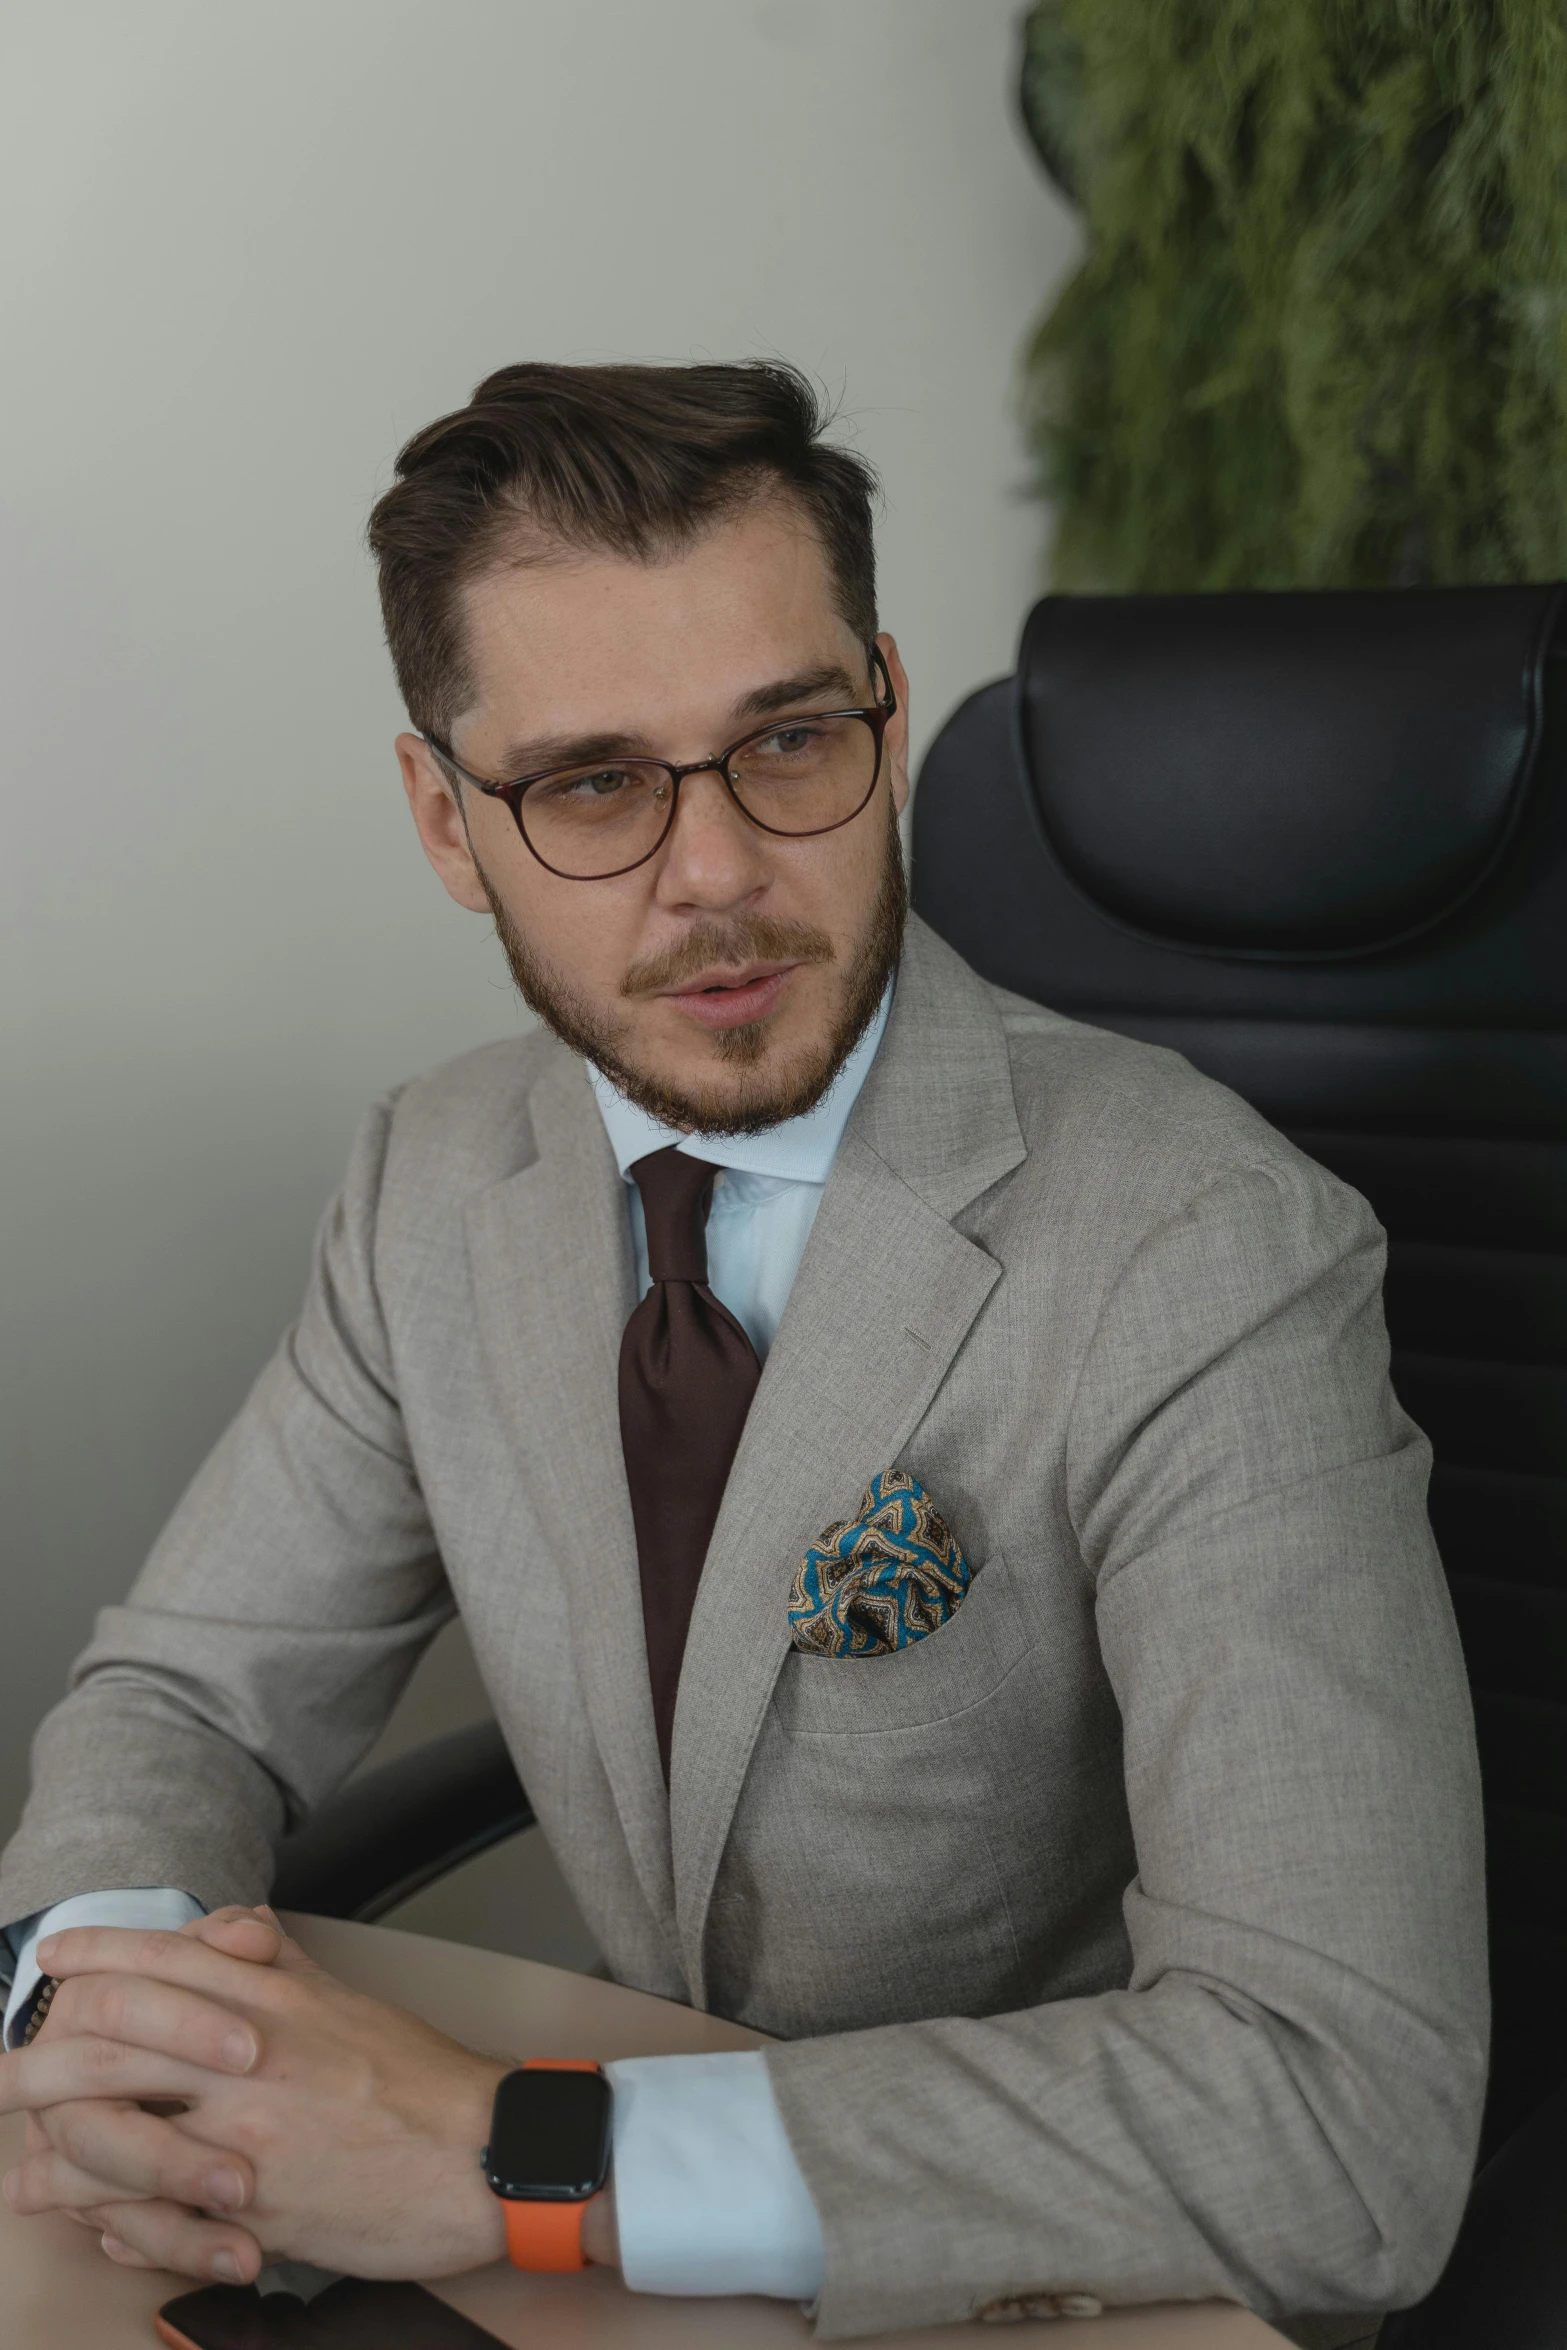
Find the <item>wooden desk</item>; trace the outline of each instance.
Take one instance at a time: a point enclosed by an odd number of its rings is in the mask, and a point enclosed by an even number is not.
[[[623,2056],[758,2046],[756,2033],[599,1981],[499,1955],[378,1928],[297,1918],[290,1924],[312,1956],[358,1987],[418,2012],[450,2035],[499,2054]],[[516,2350],[764,2350],[789,2350],[811,2340],[810,2329],[793,2306],[761,2300],[681,2301],[631,2295],[605,2271],[557,2279],[523,2277],[502,2265],[439,2284],[440,2294]],[[89,2235],[65,2220],[19,2220],[0,2202],[0,2341],[7,2350],[155,2350],[151,2313],[190,2281],[115,2268]],[[1047,2339],[1057,2349],[1081,2333],[1082,2350],[1267,2350],[1282,2337],[1234,2306],[1189,2305],[1051,2325]],[[1046,2335],[1043,2323],[1008,2328],[940,2328],[876,2338],[882,2350],[955,2350],[960,2341],[1021,2343]],[[23,2138],[19,2121],[0,2121],[0,2172],[17,2159]]]

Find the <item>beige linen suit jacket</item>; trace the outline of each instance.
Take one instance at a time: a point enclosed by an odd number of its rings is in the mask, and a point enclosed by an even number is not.
[[[265,1894],[274,1837],[335,1787],[375,1737],[421,1648],[456,1606],[542,1825],[618,1979],[779,2034],[770,2076],[826,2232],[823,2336],[959,2317],[1010,2291],[1086,2289],[1108,2302],[1228,2295],[1268,2315],[1394,2306],[1430,2284],[1455,2230],[1476,2142],[1487,2025],[1478,1781],[1463,1666],[1424,1508],[1429,1450],[1388,1387],[1380,1232],[1365,1203],[1184,1062],[994,991],[916,921],[883,1044],[854,1110],[734,1464],[689,1631],[666,1798],[650,1710],[615,1378],[634,1283],[624,1191],[581,1064],[544,1034],[484,1049],[411,1084],[370,1113],[321,1236],[302,1316],[195,1482],[124,1606],[110,1609],[36,1746],[36,1794],[0,1871],[0,1917],[104,1885],[175,1883],[210,1904]],[[978,1572],[941,1630],[885,1659],[824,1659],[791,1651],[786,1601],[801,1552],[892,1464],[923,1481]]]

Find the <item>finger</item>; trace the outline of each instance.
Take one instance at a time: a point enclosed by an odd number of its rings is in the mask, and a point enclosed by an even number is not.
[[[224,2284],[253,2283],[264,2257],[254,2237],[235,2224],[210,2221],[175,2204],[148,2201],[100,2206],[91,2216],[104,2235],[104,2252],[124,2265],[149,2266]]]
[[[258,1968],[177,1930],[153,1930],[80,1926],[49,1937],[38,1945],[36,1956],[41,1970],[62,1980],[95,1973],[129,1973],[147,1976],[247,2008],[254,2006],[270,1972],[320,1972],[298,1947],[284,1937],[273,1969]]]
[[[198,1940],[230,1956],[255,1964],[268,1965],[276,1961],[286,1937],[270,1912],[263,1909],[249,1910],[231,1906],[189,1922],[178,1930],[187,1938]]]
[[[222,1953],[255,1964],[271,1966],[278,1974],[317,1974],[324,1971],[307,1957],[301,1946],[290,1937],[276,1913],[264,1904],[251,1911],[234,1908],[211,1913],[208,1917],[189,1922],[178,1931]]]
[[[311,1959],[296,1941],[280,1928],[281,1946],[274,1964],[274,1973],[298,1976],[322,1976],[328,1971]]]
[[[167,2199],[215,2214],[244,2210],[254,2195],[254,2172],[245,2158],[216,2148],[137,2108],[81,2100],[49,2110],[49,2147],[27,2157],[7,2175],[3,2191],[12,2208],[30,2215],[46,2209],[89,2209],[112,2197]]]
[[[102,2251],[111,2259],[128,2268],[151,2269],[155,2265],[152,2261],[137,2253],[109,2232],[103,2232],[100,2238]],[[96,2223],[82,2215],[71,2215],[83,2218],[83,2224],[96,2229]]]
[[[45,2213],[68,2213],[90,2218],[109,2202],[175,2200],[185,2205],[185,2197],[163,2198],[132,2191],[126,2179],[82,2171],[58,2155],[33,2156],[6,2175],[0,2189],[8,2206],[20,2216],[38,2216]],[[240,2184],[236,2173],[224,2165],[228,2183],[224,2194],[184,2206],[214,2219],[228,2216],[231,2197]],[[208,2165],[186,2164],[200,2183]]]
[[[119,2041],[214,2070],[244,2075],[254,2069],[262,2054],[262,2037],[252,2023],[198,1994],[133,1974],[80,1976],[64,1981],[54,1999],[45,2029],[51,2040],[87,2036]]]
[[[49,2142],[38,2120],[38,2114],[28,2116],[28,2152],[32,2155],[47,2155],[49,2151]],[[60,2216],[73,2223],[73,2228],[91,2228],[95,2236],[98,2231],[83,2211],[72,2211],[64,2208]],[[54,2110],[59,2114],[59,2105]]]
[[[133,2047],[124,2042],[86,2036],[48,2039],[41,2036],[33,2045],[0,2056],[0,2113],[40,2110],[80,2098],[139,2101],[143,2099],[195,2101],[212,2087],[213,2074],[171,2056]]]
[[[211,1919],[187,1925],[182,1931],[208,1941],[211,1945],[255,1963],[273,1964],[281,1971],[304,1973],[323,1972],[287,1931],[277,1912],[264,1903],[249,1911],[234,1909],[211,1913]],[[201,1927],[207,1923],[223,1925],[223,1934],[201,1935]],[[230,1939],[231,1928],[240,1928],[244,1936],[243,1945]]]

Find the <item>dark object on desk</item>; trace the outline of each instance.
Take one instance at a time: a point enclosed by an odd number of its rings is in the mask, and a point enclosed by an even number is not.
[[[496,2338],[416,2284],[343,2279],[308,2302],[286,2293],[259,2295],[254,2288],[213,2287],[191,2292],[164,2305],[156,2319],[158,2336],[173,2350],[501,2350]]]

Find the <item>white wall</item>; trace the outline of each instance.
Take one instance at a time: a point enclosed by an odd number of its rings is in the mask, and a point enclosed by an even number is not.
[[[0,1830],[20,1797],[26,1740],[101,1602],[117,1592],[293,1310],[311,1231],[368,1097],[520,1019],[486,927],[448,905],[417,854],[388,745],[401,716],[381,644],[361,526],[402,439],[511,359],[788,355],[842,389],[856,438],[885,474],[884,613],[906,650],[921,741],[964,689],[1008,665],[1044,538],[1010,405],[1018,343],[1073,252],[1073,229],[1027,156],[1010,107],[1017,0],[155,0],[14,0],[0,19],[0,526],[4,532],[0,754],[0,1307],[3,1311]],[[458,1660],[426,1676],[403,1732],[472,1701]]]

